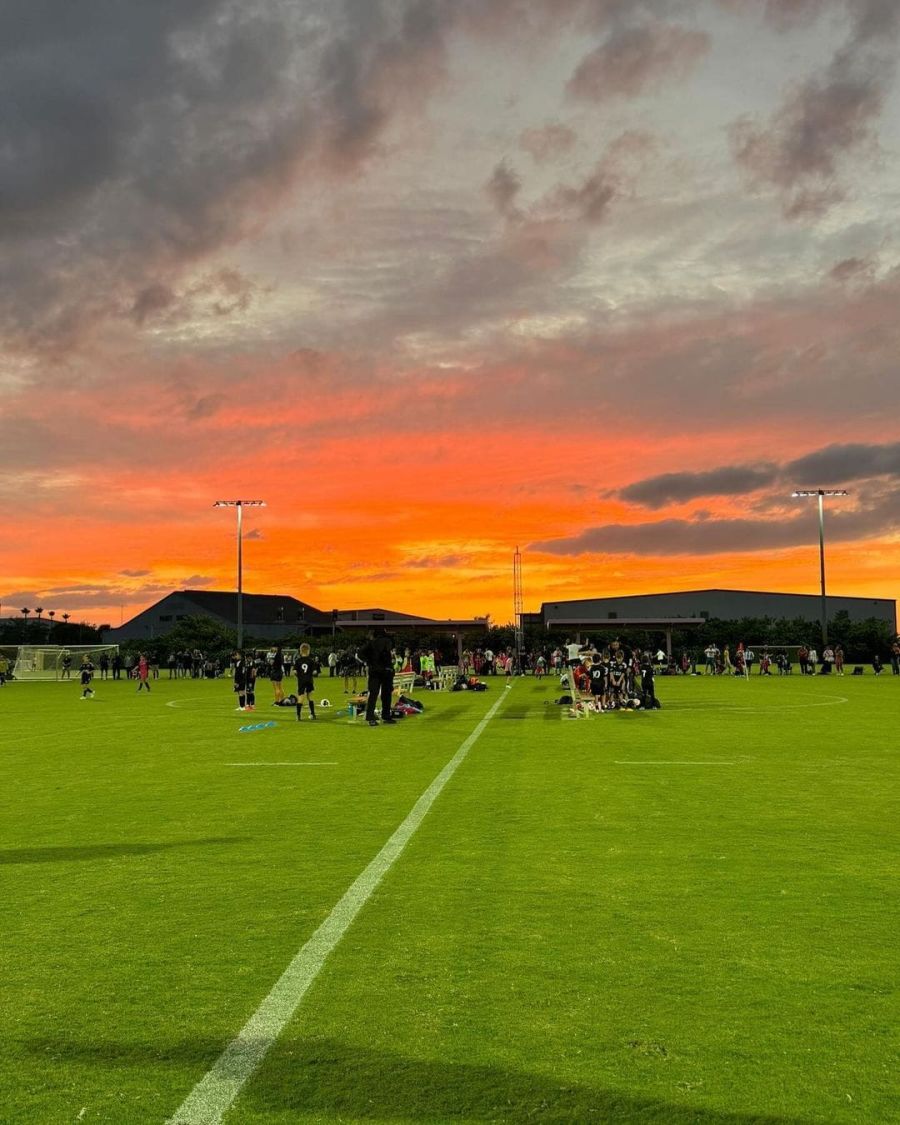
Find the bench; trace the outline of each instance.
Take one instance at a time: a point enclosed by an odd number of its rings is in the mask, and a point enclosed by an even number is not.
[[[579,688],[577,684],[573,668],[567,668],[564,673],[570,695],[573,701],[569,713],[573,718],[589,718],[596,713],[595,708],[596,701],[590,691]]]
[[[401,672],[395,674],[393,680],[393,695],[398,696],[402,694],[407,694],[412,692],[414,688],[416,676],[415,672]]]
[[[432,681],[433,690],[450,690],[455,683],[459,675],[459,669],[457,665],[452,665],[448,666],[440,666],[437,671]]]

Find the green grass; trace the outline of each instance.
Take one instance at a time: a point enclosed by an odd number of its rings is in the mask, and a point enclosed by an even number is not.
[[[404,852],[335,950],[286,1030],[225,1119],[231,1123],[500,1121],[709,1123],[897,1121],[897,734],[900,678],[661,679],[662,712],[562,721],[555,683],[518,680]],[[126,683],[98,683],[96,700],[82,703],[78,684],[12,684],[0,690],[0,912],[0,1041],[0,1122],[165,1122],[252,1013],[285,967],[504,690],[499,678],[485,694],[423,695],[428,711],[391,729],[371,730],[322,711],[315,726],[269,706],[269,685],[262,683],[256,719],[278,721],[275,729],[241,734],[228,684],[159,680],[148,698]],[[330,766],[238,767],[226,762],[331,761]],[[322,678],[318,692],[340,700],[339,683]]]

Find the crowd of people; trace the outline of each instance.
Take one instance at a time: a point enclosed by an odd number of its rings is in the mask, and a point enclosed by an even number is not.
[[[439,648],[401,648],[383,641],[373,650],[373,639],[385,636],[381,631],[359,646],[335,648],[319,657],[307,643],[294,650],[275,645],[266,650],[249,650],[224,660],[196,649],[171,652],[165,660],[169,678],[217,678],[230,669],[237,693],[244,697],[239,709],[254,710],[256,681],[263,677],[273,682],[274,704],[285,704],[283,681],[295,673],[302,682],[299,699],[316,718],[311,689],[320,673],[341,682],[344,694],[358,696],[361,681],[372,686],[374,667],[383,704],[383,684],[396,673],[412,673],[421,687],[433,686],[440,671],[448,666],[456,669],[460,682],[473,681],[482,676],[505,676],[508,685],[513,676],[560,674],[569,669],[577,669],[587,691],[598,691],[602,702],[617,706],[625,699],[655,698],[653,683],[655,675],[719,675],[749,678],[755,667],[757,676],[792,675],[796,664],[799,675],[845,675],[845,656],[842,644],[826,644],[820,653],[812,645],[763,647],[759,653],[740,642],[733,648],[710,643],[700,654],[684,649],[677,655],[626,646],[619,638],[600,648],[590,643],[568,640],[564,645],[516,652],[506,649],[496,652],[489,647],[464,650],[460,655],[445,655]],[[150,691],[150,681],[160,678],[160,661],[151,653],[100,654],[96,664],[85,655],[78,670],[85,699],[93,695],[93,678],[138,680],[138,690]],[[893,674],[900,675],[900,638],[893,639],[888,660]],[[73,677],[72,655],[63,653],[60,675],[65,680]],[[879,676],[887,665],[878,653],[870,660],[874,673]],[[8,669],[0,668],[0,683],[8,677]]]

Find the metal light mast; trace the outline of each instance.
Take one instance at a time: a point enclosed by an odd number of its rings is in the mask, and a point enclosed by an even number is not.
[[[513,558],[514,613],[515,627],[515,644],[518,670],[522,670],[522,658],[524,645],[523,622],[523,593],[522,570],[522,557],[518,545]]]
[[[819,546],[820,567],[821,629],[823,650],[828,645],[826,584],[825,573],[824,503],[824,497],[842,497],[848,495],[847,491],[842,489],[819,489],[808,490],[798,489],[792,492],[792,498],[801,498],[816,497],[818,502]]]
[[[242,652],[243,646],[243,575],[242,552],[243,507],[266,507],[265,501],[257,500],[240,500],[219,500],[214,503],[213,507],[232,507],[236,509],[237,515],[237,646]]]

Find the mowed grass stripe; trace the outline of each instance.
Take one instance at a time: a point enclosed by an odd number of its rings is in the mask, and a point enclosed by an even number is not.
[[[300,950],[267,996],[217,1061],[169,1120],[170,1125],[216,1125],[232,1104],[246,1082],[256,1070],[292,1016],[331,953],[384,877],[399,857],[440,794],[507,697],[501,694],[451,759],[434,779],[384,846],[335,906],[331,913]]]

